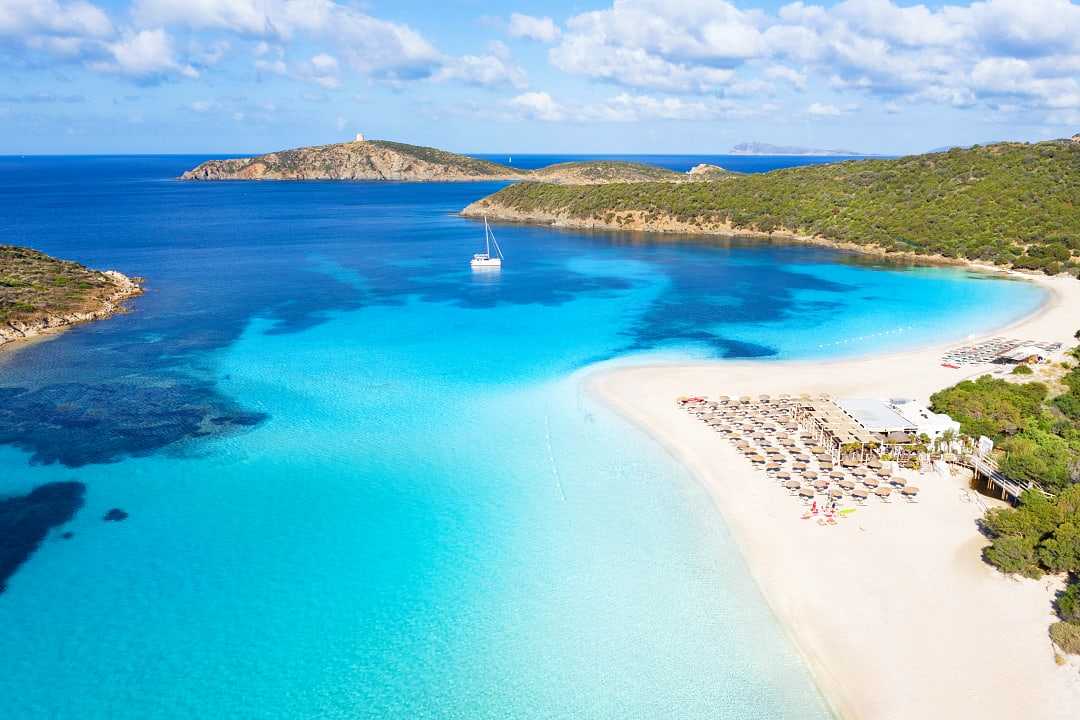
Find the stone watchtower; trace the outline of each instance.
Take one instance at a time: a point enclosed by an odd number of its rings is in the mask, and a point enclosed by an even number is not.
[[[355,137],[354,142],[364,142],[365,138],[363,134],[361,133],[356,133]]]

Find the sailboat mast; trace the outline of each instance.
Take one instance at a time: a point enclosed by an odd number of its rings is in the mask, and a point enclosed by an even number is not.
[[[485,230],[485,251],[487,256],[490,257],[490,231],[488,223],[486,216],[484,216]]]

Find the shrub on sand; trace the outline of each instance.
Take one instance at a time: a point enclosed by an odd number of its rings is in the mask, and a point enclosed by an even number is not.
[[[1080,655],[1080,624],[1061,621],[1051,625],[1049,633],[1052,640],[1064,653]]]

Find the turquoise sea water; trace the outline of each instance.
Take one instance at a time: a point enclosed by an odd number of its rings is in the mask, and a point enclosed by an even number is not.
[[[147,277],[149,290],[130,313],[0,357],[0,493],[22,494],[48,481],[75,480],[86,484],[86,504],[68,525],[55,529],[0,593],[0,689],[7,718],[825,718],[829,715],[800,659],[769,612],[705,492],[661,449],[581,393],[580,378],[598,363],[729,356],[770,358],[825,357],[884,350],[977,332],[1030,312],[1043,298],[1035,287],[950,270],[883,267],[854,256],[816,248],[714,242],[677,245],[644,237],[496,226],[508,263],[500,276],[473,276],[465,264],[482,230],[452,213],[494,185],[180,184],[168,179],[193,161],[185,158],[0,159],[3,235],[53,253]],[[101,522],[112,506],[131,513],[122,523]]]

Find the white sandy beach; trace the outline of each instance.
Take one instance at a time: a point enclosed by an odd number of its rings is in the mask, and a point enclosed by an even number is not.
[[[768,602],[807,661],[818,684],[839,717],[869,720],[932,718],[1030,719],[1074,718],[1080,715],[1080,672],[1076,661],[1057,667],[1047,633],[1052,616],[1052,581],[1024,581],[1003,577],[980,560],[980,549],[986,543],[974,524],[990,501],[967,491],[965,481],[929,472],[917,481],[922,490],[919,503],[871,501],[833,528],[801,519],[803,508],[730,446],[721,436],[675,405],[676,397],[693,394],[828,393],[838,397],[927,399],[932,392],[989,370],[985,367],[942,368],[941,352],[967,341],[890,355],[830,362],[716,362],[683,366],[645,366],[602,371],[588,379],[590,389],[624,416],[644,428],[690,468],[710,492]],[[989,335],[1074,345],[1073,333],[1080,329],[1080,283],[1071,278],[1031,278],[1052,290],[1052,297],[1035,315]]]

